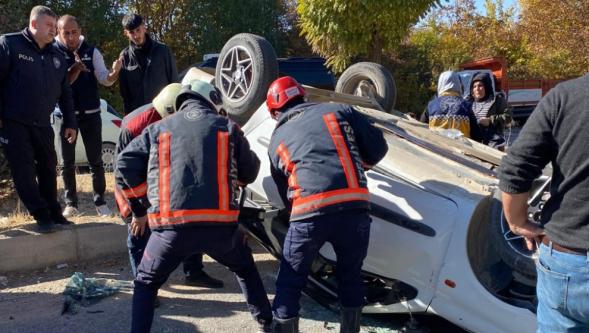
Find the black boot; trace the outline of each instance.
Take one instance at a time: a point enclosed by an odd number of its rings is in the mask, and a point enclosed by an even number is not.
[[[37,229],[36,227],[37,232],[44,234],[51,233],[55,231],[55,226],[54,222],[50,219],[48,211],[45,209],[41,209],[37,211],[32,213],[33,216],[37,224]]]
[[[215,289],[217,289],[225,287],[223,281],[213,278],[203,271],[199,271],[201,272],[185,276],[185,284],[190,286],[194,286]]]
[[[273,319],[273,328],[272,332],[275,333],[298,333],[299,331],[298,327],[299,325],[299,317],[297,317],[286,319],[282,319],[275,317]]]
[[[272,333],[273,331],[273,329],[272,320],[258,320],[258,329],[257,333]]]
[[[340,325],[340,333],[360,333],[360,320],[362,311],[362,307],[355,307],[351,308],[341,307],[340,310],[341,314]]]
[[[62,225],[71,225],[74,223],[68,220],[63,216],[61,208],[59,204],[57,204],[49,208],[50,213],[50,217],[53,221],[55,224]]]

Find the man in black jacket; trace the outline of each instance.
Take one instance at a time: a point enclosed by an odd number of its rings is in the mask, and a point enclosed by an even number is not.
[[[518,138],[503,159],[499,172],[500,188],[503,192],[503,207],[511,231],[518,235],[524,236],[530,250],[539,245],[537,292],[538,301],[537,314],[538,332],[587,332],[589,328],[589,299],[586,294],[589,289],[589,165],[589,151],[586,146],[589,141],[589,74],[579,78],[559,84],[542,99],[526,123]],[[527,201],[533,180],[537,178],[548,163],[552,164],[552,179],[550,187],[550,197],[544,206],[541,217],[543,227],[529,221]]]
[[[109,87],[117,80],[122,63],[119,58],[113,63],[111,72],[107,69],[100,51],[85,40],[77,19],[70,15],[63,15],[58,22],[58,36],[54,44],[57,49],[62,52],[66,60],[68,69],[68,79],[71,84],[77,121],[90,167],[93,189],[93,199],[98,215],[102,217],[110,216],[111,212],[106,203],[104,196],[106,187],[102,155],[102,125],[100,101],[98,91],[98,83]],[[72,145],[62,138],[59,144],[63,161],[62,177],[64,182],[64,195],[66,207],[63,214],[66,218],[77,214],[78,200],[76,189],[75,166],[75,141]]]
[[[237,199],[237,187],[253,182],[258,174],[260,162],[237,124],[220,115],[222,104],[220,91],[204,81],[193,81],[190,87],[183,88],[170,111],[171,115],[149,126],[118,155],[116,177],[117,187],[127,199],[133,215],[131,225],[132,232],[140,236],[148,226],[152,231],[138,269],[133,296],[132,333],[149,332],[152,324],[154,303],[158,290],[184,258],[203,251],[235,273],[251,313],[260,326],[260,331],[269,332],[272,315],[269,302],[250,249],[237,225],[239,210]],[[148,209],[141,203],[147,200],[151,203]]]
[[[50,122],[50,116],[58,102],[64,117],[64,129],[63,134],[69,144],[75,142],[77,126],[73,108],[72,92],[67,79],[67,65],[63,55],[51,45],[56,34],[57,18],[52,10],[44,6],[35,6],[30,13],[29,27],[20,32],[0,36],[0,117],[2,125],[0,138],[10,165],[16,188],[20,198],[37,223],[39,232],[46,233],[54,231],[55,224],[71,224],[63,216],[57,198],[56,171],[56,155],[54,145],[54,134]]]
[[[129,40],[129,46],[122,51],[123,65],[120,75],[120,91],[124,104],[124,111],[125,115],[131,112],[137,108],[146,104],[150,103],[160,90],[170,83],[178,82],[178,76],[174,57],[169,49],[165,44],[152,40],[146,29],[143,19],[139,14],[128,14],[123,17],[122,23],[125,34]]]

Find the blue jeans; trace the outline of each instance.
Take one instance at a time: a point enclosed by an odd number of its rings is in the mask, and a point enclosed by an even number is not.
[[[538,333],[571,332],[588,332],[589,328],[589,256],[559,252],[543,244],[540,247],[540,253],[537,268],[538,281],[537,286],[538,304],[537,313]]]
[[[275,316],[282,319],[297,317],[299,313],[301,293],[306,284],[311,265],[324,243],[329,241],[333,246],[337,258],[336,271],[339,300],[343,307],[359,307],[364,305],[364,293],[361,272],[361,268],[367,253],[369,240],[371,219],[367,212],[343,211],[345,212],[314,217],[301,221],[290,222],[283,248],[283,257],[281,261],[276,284],[276,293],[273,304],[273,311]]]

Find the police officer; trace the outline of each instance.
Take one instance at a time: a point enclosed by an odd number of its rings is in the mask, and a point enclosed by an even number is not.
[[[164,88],[155,98],[152,105],[147,107],[137,109],[123,118],[117,144],[117,156],[128,146],[135,137],[139,136],[144,129],[150,125],[173,113],[173,106],[182,86],[178,83],[172,83]],[[143,234],[133,234],[131,227],[132,216],[130,206],[121,191],[115,188],[115,197],[121,218],[128,225],[128,235],[127,244],[133,277],[137,277],[137,269],[143,256],[144,251],[151,234],[148,227]],[[210,276],[203,270],[202,253],[196,253],[184,260],[183,265],[185,276],[185,284],[187,285],[211,288],[221,288],[224,286],[223,281],[214,278]],[[141,202],[148,208],[150,202]]]
[[[78,125],[81,133],[92,176],[93,194],[93,199],[98,215],[102,217],[110,216],[111,212],[104,199],[106,185],[102,158],[102,125],[100,103],[98,92],[98,83],[109,87],[116,81],[122,62],[119,58],[113,63],[111,72],[106,68],[103,57],[97,48],[87,42],[81,34],[81,28],[76,18],[70,15],[64,15],[58,21],[58,37],[55,42],[56,48],[62,52],[67,62],[69,81],[72,87],[75,111]],[[62,139],[60,145],[63,161],[62,175],[64,183],[64,194],[66,206],[62,215],[68,217],[77,215],[78,200],[76,190],[75,165],[75,143],[71,144]]]
[[[140,234],[145,231],[147,221],[152,232],[139,267],[134,290],[132,332],[149,332],[152,323],[154,302],[158,289],[184,258],[195,253],[204,252],[234,272],[241,287],[249,309],[262,331],[269,332],[272,315],[269,302],[251,252],[237,226],[239,210],[236,195],[237,187],[255,181],[259,168],[259,160],[249,147],[249,143],[237,125],[219,114],[222,104],[221,95],[215,87],[202,81],[193,81],[190,87],[184,88],[176,100],[175,106],[167,109],[176,113],[148,127],[122,151],[117,160],[117,185],[129,200],[133,216],[131,227],[133,232]],[[151,204],[147,214],[140,201],[147,198]]]
[[[316,104],[304,103],[304,89],[292,77],[282,77],[272,83],[267,94],[267,105],[272,117],[278,121],[271,138],[268,152],[271,163],[271,174],[290,213],[290,223],[283,248],[283,255],[276,283],[276,294],[273,305],[274,319],[274,332],[298,332],[299,299],[306,282],[311,264],[324,243],[331,242],[337,257],[337,270],[338,292],[341,305],[341,332],[359,332],[361,310],[364,303],[361,267],[367,253],[371,220],[368,213],[369,205],[369,194],[364,173],[383,158],[388,149],[381,131],[372,126],[364,116],[348,105],[330,103]]]
[[[77,123],[74,114],[71,89],[67,79],[67,65],[63,56],[52,44],[56,33],[57,17],[52,10],[44,6],[35,6],[30,13],[29,27],[20,32],[0,36],[0,103],[2,127],[2,141],[14,180],[15,186],[20,198],[36,221],[39,233],[48,233],[54,231],[55,224],[71,224],[63,216],[57,198],[56,171],[56,155],[54,145],[54,134],[49,120],[57,101],[64,116],[64,128],[63,135],[69,144],[75,143]]]

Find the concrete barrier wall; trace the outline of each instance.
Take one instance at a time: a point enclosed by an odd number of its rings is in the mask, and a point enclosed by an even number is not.
[[[58,264],[89,260],[100,257],[125,253],[127,250],[126,245],[127,229],[126,225],[106,223],[92,223],[69,227],[50,234],[42,235],[17,229],[3,232],[0,236],[0,274],[13,271],[39,269]]]

